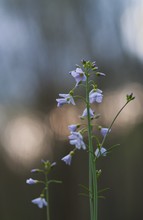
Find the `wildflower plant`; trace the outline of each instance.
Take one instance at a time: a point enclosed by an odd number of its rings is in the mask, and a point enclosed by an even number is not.
[[[102,171],[97,169],[97,162],[100,158],[108,155],[109,151],[111,151],[113,147],[117,146],[117,145],[107,148],[105,141],[108,135],[111,131],[111,129],[116,119],[121,112],[128,103],[134,99],[133,94],[127,95],[125,104],[119,111],[111,123],[108,128],[103,127],[98,125],[96,121],[100,115],[96,113],[96,105],[102,103],[103,99],[103,91],[98,87],[97,80],[98,77],[105,77],[107,74],[99,72],[97,67],[96,62],[92,62],[83,60],[81,61],[82,65],[81,66],[77,65],[76,69],[70,72],[70,74],[74,79],[76,84],[72,90],[70,90],[64,104],[70,104],[70,103],[75,105],[75,98],[81,99],[84,103],[85,107],[80,117],[81,119],[81,124],[76,125],[76,124],[69,125],[68,128],[70,132],[69,139],[69,143],[75,147],[70,152],[70,153],[62,158],[66,165],[71,165],[72,156],[73,157],[77,150],[85,150],[89,158],[88,162],[89,172],[89,183],[88,187],[84,186],[83,187],[88,195],[89,199],[90,209],[90,220],[98,220],[98,199],[99,195],[98,184],[98,179]],[[74,95],[76,89],[82,86],[85,91],[85,97],[81,96]],[[101,135],[96,136],[94,127],[100,131]],[[87,142],[86,144],[83,137],[87,136]],[[57,99],[58,104],[56,106],[61,107],[59,104],[59,99]],[[86,123],[82,124],[83,120],[86,120]],[[99,191],[102,192],[105,190],[107,190],[104,189]]]
[[[45,206],[47,209],[47,220],[50,220],[49,203],[49,185],[52,183],[61,183],[61,181],[53,180],[49,180],[49,178],[48,177],[50,172],[56,164],[55,162],[53,163],[48,162],[50,161],[45,161],[43,160],[41,161],[42,165],[42,169],[33,169],[32,168],[31,173],[36,174],[42,174],[42,179],[38,180],[36,180],[32,178],[27,179],[26,182],[27,184],[32,185],[37,184],[41,184],[43,186],[42,189],[41,193],[40,193],[39,197],[36,198],[31,201],[32,203],[36,205],[40,208],[43,208]]]
[[[84,108],[81,113],[80,120],[81,118],[81,124],[72,124],[68,126],[69,132],[69,143],[72,147],[68,154],[61,159],[65,164],[70,166],[72,164],[72,160],[77,150],[84,150],[88,155],[88,160],[87,164],[88,168],[89,181],[88,186],[82,186],[89,198],[90,216],[90,220],[98,220],[98,202],[99,194],[107,189],[98,190],[98,180],[101,175],[101,170],[97,168],[97,163],[100,158],[108,156],[108,154],[116,145],[109,147],[108,148],[105,142],[107,137],[111,131],[113,125],[115,121],[121,112],[129,102],[135,98],[132,93],[126,96],[126,100],[125,103],[117,113],[110,125],[107,127],[100,126],[97,121],[100,116],[96,111],[96,106],[102,103],[104,98],[103,91],[98,87],[97,80],[98,77],[104,78],[107,74],[99,72],[97,67],[96,62],[81,60],[81,66],[77,65],[75,70],[72,71],[68,74],[75,79],[75,83],[74,87],[70,90],[68,94],[59,94],[60,98],[56,99],[57,103],[57,107],[61,107],[65,104],[69,104],[76,105],[76,99],[82,100],[84,104]],[[36,169],[31,172],[37,173],[43,173],[45,177],[44,181],[35,180],[31,178],[26,181],[30,185],[41,183],[44,185],[43,191],[38,198],[31,201],[35,204],[40,208],[45,207],[43,206],[49,207],[49,197],[48,193],[49,187],[49,183],[54,182],[58,183],[61,181],[52,180],[48,180],[48,175],[51,170],[53,166],[49,161],[42,161],[43,166],[43,170]],[[76,95],[75,92],[80,86],[84,89],[85,96]],[[49,208],[47,208],[47,220],[50,220],[49,212]],[[95,132],[96,129],[99,132]]]

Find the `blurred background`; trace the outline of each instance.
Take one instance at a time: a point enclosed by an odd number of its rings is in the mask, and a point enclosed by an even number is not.
[[[81,189],[78,184],[87,184],[88,178],[87,155],[82,151],[78,152],[73,159],[71,168],[59,160],[72,149],[68,142],[68,125],[79,121],[78,117],[83,109],[83,105],[71,106],[66,106],[57,109],[55,100],[59,93],[68,93],[75,83],[73,78],[66,74],[75,68],[75,64],[80,64],[80,59],[96,60],[101,72],[106,73],[106,77],[101,77],[98,87],[104,91],[104,101],[97,109],[102,115],[100,122],[104,127],[108,127],[112,119],[125,101],[126,94],[133,92],[136,97],[135,101],[127,107],[117,120],[106,143],[107,147],[120,142],[120,147],[107,157],[102,159],[98,166],[103,172],[100,182],[100,187],[110,187],[109,191],[105,193],[106,199],[99,201],[99,219],[106,220],[117,219],[124,219],[128,220],[141,219],[143,214],[143,192],[142,188],[143,182],[143,112],[142,108],[143,104],[143,0],[121,0],[117,1],[111,0],[65,0],[24,0],[0,0],[0,176],[0,220],[32,220],[45,219],[45,209],[41,210],[31,203],[32,199],[38,197],[41,192],[40,186],[28,186],[25,182],[29,177],[38,178],[31,175],[30,170],[39,167],[41,159],[48,159],[52,162],[56,160],[58,165],[53,171],[51,178],[62,180],[62,185],[56,184],[50,187],[51,220],[61,220],[65,219],[72,220],[80,219],[85,220],[89,219],[88,199],[80,196]]]

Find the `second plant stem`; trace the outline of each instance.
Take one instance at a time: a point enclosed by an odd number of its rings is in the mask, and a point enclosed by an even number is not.
[[[45,174],[45,179],[46,185],[45,189],[46,193],[45,191],[46,195],[47,205],[46,209],[47,215],[47,220],[50,220],[50,216],[49,205],[49,186],[48,182],[47,171]]]

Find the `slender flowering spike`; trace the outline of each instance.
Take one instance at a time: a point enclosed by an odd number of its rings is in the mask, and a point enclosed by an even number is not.
[[[74,105],[75,105],[75,103],[73,97],[69,94],[59,94],[60,97],[63,97],[55,100],[58,102],[57,106],[60,107],[65,104],[70,104],[70,103]]]
[[[83,136],[78,132],[72,132],[70,136],[69,135],[70,144],[72,145],[76,145],[74,146],[78,149],[81,149],[81,147],[84,151],[86,148],[86,146],[83,140]]]
[[[82,118],[87,117],[87,107],[83,112],[82,116],[80,117]],[[90,113],[90,117],[93,118],[94,116],[94,112],[91,108],[89,109]]]
[[[106,156],[107,154],[107,150],[103,147],[99,148],[101,149],[97,148],[97,150],[96,148],[95,155],[97,158],[101,156]]]
[[[39,208],[43,208],[43,207],[48,205],[45,199],[46,198],[40,197],[37,198],[32,200],[32,203],[37,205]]]
[[[65,162],[67,165],[71,165],[72,157],[72,156],[69,152],[69,154],[62,158],[61,160]]]
[[[68,128],[70,132],[75,132],[76,130],[79,126],[80,125],[71,124],[73,125],[69,125]]]
[[[95,103],[93,102],[101,103],[103,98],[102,91],[98,89],[94,89],[90,91],[89,96],[90,103]]]
[[[103,137],[105,137],[107,133],[111,131],[111,128],[110,130],[107,128],[101,128],[101,133]]]
[[[86,81],[86,77],[82,69],[80,68],[76,68],[76,70],[70,72],[70,74],[74,77],[76,82],[76,86],[78,86],[78,84],[82,81]]]
[[[30,178],[26,180],[26,183],[30,185],[36,184],[38,181],[31,178]]]

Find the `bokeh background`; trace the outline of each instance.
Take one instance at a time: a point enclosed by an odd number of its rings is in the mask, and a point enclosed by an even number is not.
[[[56,161],[58,165],[53,171],[51,178],[62,180],[63,184],[50,186],[50,196],[51,220],[72,220],[80,219],[85,220],[89,219],[88,199],[83,197],[79,196],[80,189],[79,184],[87,184],[88,178],[87,155],[82,151],[77,153],[72,162],[72,166],[68,167],[59,160],[71,150],[67,136],[69,135],[67,125],[77,122],[83,107],[80,103],[77,107],[69,106],[57,109],[55,100],[59,93],[67,93],[75,82],[67,73],[75,68],[75,64],[80,64],[80,59],[96,60],[101,72],[106,73],[107,77],[99,81],[100,87],[104,92],[104,102],[98,109],[102,116],[101,122],[104,127],[108,126],[118,110],[124,103],[126,94],[133,92],[136,97],[135,101],[129,105],[116,122],[107,141],[107,146],[120,143],[120,147],[114,150],[113,154],[101,161],[98,167],[102,169],[103,173],[99,187],[110,187],[109,191],[105,193],[106,199],[100,201],[99,216],[100,220],[118,219],[135,220],[142,219],[143,213],[142,205],[143,201],[143,124],[143,6],[143,0],[96,0],[29,0],[0,0],[0,220],[32,220],[45,219],[45,209],[41,210],[29,202],[34,198],[39,196],[41,188],[37,186],[28,186],[25,182],[31,175],[30,170],[40,166],[41,158]]]

